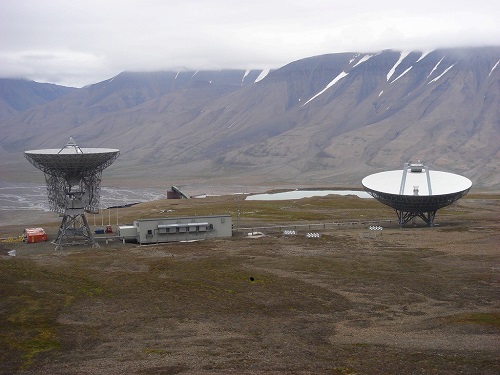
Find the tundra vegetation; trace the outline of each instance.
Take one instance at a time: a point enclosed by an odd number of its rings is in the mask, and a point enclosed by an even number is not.
[[[120,223],[129,223],[138,218],[219,214],[232,214],[235,230],[232,238],[145,246],[120,241],[111,234],[98,240],[102,247],[70,246],[56,252],[50,243],[27,244],[15,242],[0,242],[0,314],[0,374],[279,374],[377,374],[400,373],[454,374],[459,373],[498,374],[500,319],[498,292],[499,282],[500,196],[475,192],[437,213],[437,227],[430,228],[417,221],[414,226],[399,228],[392,210],[371,199],[335,196],[268,202],[243,200],[241,196],[210,197],[203,199],[153,201],[118,210]],[[0,227],[2,237],[17,236],[28,219]],[[57,233],[58,221],[38,222],[52,238]],[[248,231],[264,232],[263,238],[247,238]],[[369,231],[369,225],[382,225],[383,231]],[[319,239],[305,237],[308,232],[320,233]],[[286,229],[295,229],[295,235],[283,235]],[[16,249],[16,257],[7,255],[10,249]]]

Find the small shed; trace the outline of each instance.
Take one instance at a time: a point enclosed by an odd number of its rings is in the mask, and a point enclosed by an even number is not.
[[[47,241],[47,235],[43,228],[26,228],[23,233],[23,241],[27,243],[43,242]]]
[[[170,188],[172,189],[167,191],[167,199],[189,199],[189,196],[188,196],[179,189],[181,188],[174,186],[173,186]]]

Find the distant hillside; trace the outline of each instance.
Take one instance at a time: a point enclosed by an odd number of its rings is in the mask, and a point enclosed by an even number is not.
[[[77,89],[51,84],[39,83],[32,81],[17,79],[10,79],[0,78],[0,120],[8,117],[36,106],[41,105],[60,98],[66,95],[70,92]]]
[[[29,149],[62,147],[71,135],[84,147],[113,147],[122,150],[119,158],[106,174],[113,179],[138,179],[151,183],[166,184],[177,181],[207,181],[211,183],[333,185],[358,186],[365,175],[377,171],[400,168],[404,162],[418,158],[434,169],[455,172],[471,178],[475,186],[496,189],[500,181],[499,153],[500,137],[500,47],[437,50],[426,53],[387,50],[379,53],[344,53],[311,57],[293,62],[264,76],[262,71],[252,71],[123,73],[109,80],[77,90],[68,95],[8,118],[1,124],[0,155],[5,161],[1,176],[34,170],[23,158],[22,151]]]

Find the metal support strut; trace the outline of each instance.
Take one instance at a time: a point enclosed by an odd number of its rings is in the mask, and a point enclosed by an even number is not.
[[[92,235],[89,225],[84,213],[83,212],[75,215],[65,214],[63,218],[56,237],[52,244],[56,245],[55,250],[61,250],[64,245],[71,244],[78,244],[75,240],[77,237],[84,238],[83,242],[86,244],[91,244],[93,248],[99,248],[99,244],[95,240]],[[72,237],[73,241],[72,243],[62,241],[66,238],[67,239],[69,238]]]
[[[428,226],[433,227],[434,225],[434,221],[437,210],[434,211],[418,213],[414,212],[407,212],[395,209],[398,217],[398,221],[401,228],[402,227],[412,220],[416,218],[416,217],[420,217]]]

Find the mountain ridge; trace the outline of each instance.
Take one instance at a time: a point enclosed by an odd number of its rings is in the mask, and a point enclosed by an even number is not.
[[[62,97],[66,95],[70,92],[77,89],[46,83],[39,83],[23,79],[0,78],[0,120],[6,118],[33,107],[44,104]]]
[[[65,96],[3,120],[0,154],[11,166],[28,170],[18,157],[26,149],[62,147],[71,135],[84,147],[112,147],[121,149],[121,155],[107,174],[124,179],[129,175],[156,181],[202,179],[208,180],[242,179],[250,183],[302,183],[357,186],[364,176],[375,171],[400,168],[404,162],[418,158],[433,168],[462,174],[472,179],[475,186],[494,189],[499,185],[500,104],[500,47],[445,49],[426,52],[385,50],[377,53],[343,53],[310,57],[292,62],[267,74],[264,79],[257,79],[264,71],[252,70],[132,73],[124,72],[108,80],[73,91]]]

